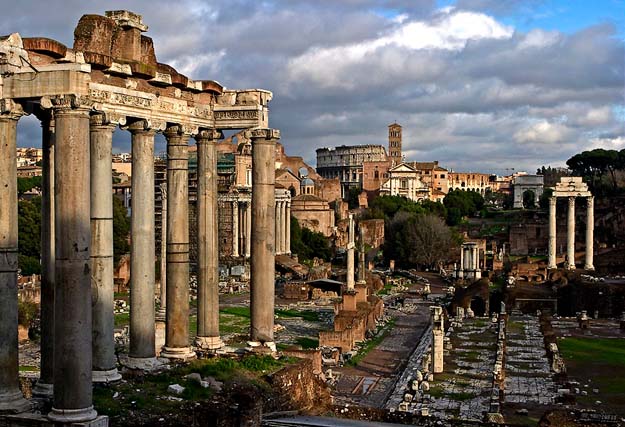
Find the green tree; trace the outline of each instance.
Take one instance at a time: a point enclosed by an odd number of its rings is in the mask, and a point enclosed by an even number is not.
[[[291,217],[291,249],[293,253],[297,254],[300,260],[309,260],[315,257],[321,258],[328,262],[331,258],[332,254],[329,239],[321,233],[312,231],[305,227],[301,227],[298,220],[294,217]]]
[[[472,216],[483,209],[485,203],[483,198],[480,193],[472,191],[465,191],[458,189],[449,192],[445,197],[443,203],[447,210],[447,223],[450,225],[457,225],[463,217]]]
[[[359,206],[359,196],[361,192],[360,188],[355,187],[351,187],[349,188],[348,197],[348,208],[351,209],[357,209]]]
[[[41,189],[42,185],[42,176],[35,176],[31,177],[19,177],[17,180],[17,186],[18,196],[23,194],[35,188]]]
[[[616,191],[618,186],[616,175],[616,171],[625,169],[624,157],[623,153],[615,150],[595,149],[577,154],[566,161],[567,165],[574,175],[578,175],[584,177],[593,192],[601,194],[610,193]]]
[[[127,214],[127,209],[123,206],[123,202],[119,198],[112,195],[113,199],[113,243],[114,265],[116,266],[119,262],[122,256],[128,253],[130,249],[128,241],[130,230],[130,219]]]
[[[40,259],[41,255],[41,197],[35,197],[30,200],[19,200],[18,203],[18,265],[24,275],[37,274],[41,273]]]

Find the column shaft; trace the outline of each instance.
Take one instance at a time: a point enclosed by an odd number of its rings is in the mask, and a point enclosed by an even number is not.
[[[167,187],[166,183],[161,183],[159,187],[161,195],[161,236],[160,259],[160,286],[159,290],[160,306],[156,314],[156,320],[164,322],[166,317],[167,295],[166,289],[167,287],[166,273],[167,269],[166,265],[167,219]]]
[[[275,196],[274,192],[275,184],[275,149],[276,141],[279,136],[278,132],[267,129],[252,130],[252,226],[251,279],[251,341],[263,343],[273,343],[275,278]]]
[[[458,278],[463,278],[464,276],[464,245],[461,245],[460,252],[460,262],[458,272]]]
[[[2,114],[0,118],[0,198],[1,202],[0,207],[0,312],[2,316],[0,323],[0,413],[12,413],[21,412],[30,409],[30,405],[23,397],[19,388],[18,375],[18,302],[17,285],[18,253],[18,214],[17,191],[16,140],[16,126],[20,115]]]
[[[281,201],[277,201],[275,206],[276,212],[276,254],[282,254],[282,211],[281,207],[282,203]]]
[[[113,278],[114,273],[113,256],[113,206],[112,183],[112,137],[117,124],[105,124],[103,115],[95,115],[91,117],[90,137],[90,149],[91,166],[90,173],[91,189],[90,193],[91,203],[91,256],[93,311],[93,380],[97,382],[107,382],[121,379],[116,367],[116,361],[114,341],[114,315],[113,311],[114,297],[114,289]]]
[[[575,197],[571,196],[568,200],[568,210],[567,233],[567,269],[575,269],[575,203]]]
[[[353,291],[355,287],[355,270],[354,249],[355,243],[354,241],[355,237],[355,233],[353,215],[350,214],[349,217],[348,234],[347,257],[347,279],[346,279],[348,291]]]
[[[291,253],[291,249],[290,245],[291,239],[291,209],[290,202],[287,202],[286,207],[286,253],[290,255]]]
[[[33,389],[33,396],[52,398],[53,390],[54,367],[53,363],[54,341],[54,318],[55,268],[54,197],[54,120],[50,109],[42,121],[42,182],[41,216],[41,294],[40,303],[41,315],[41,342],[40,377]]]
[[[251,204],[249,201],[246,205],[245,212],[246,235],[245,250],[245,256],[249,258],[251,254],[252,227],[251,226],[252,220],[251,222],[252,210]]]
[[[147,122],[140,120],[130,125],[129,129],[132,135],[132,173],[131,226],[131,270],[130,293],[130,336],[129,357],[137,362],[155,359],[155,308],[154,304],[155,270],[154,260],[155,256],[154,192],[154,139],[155,131],[147,128]]]
[[[220,134],[203,131],[196,137],[197,143],[197,158],[198,162],[197,183],[197,229],[198,251],[198,307],[197,318],[198,324],[196,344],[199,348],[214,349],[224,346],[220,339],[219,322],[219,306],[218,241],[217,159],[215,143]]]
[[[595,197],[591,196],[587,198],[587,219],[585,241],[586,239],[585,265],[584,268],[587,270],[594,270],[594,204],[594,198]]]
[[[56,164],[61,167],[55,167],[55,219],[56,241],[55,288],[54,397],[53,407],[48,417],[55,421],[72,421],[76,422],[92,420],[97,416],[92,404],[92,298],[90,256],[91,233],[90,220],[90,170],[89,113],[87,109],[70,109],[65,107],[55,110],[56,140],[55,148]]]
[[[557,199],[555,196],[549,197],[549,230],[548,253],[548,268],[553,269],[557,268],[556,246],[557,244],[556,211]]]
[[[166,342],[160,356],[177,359],[189,359],[196,356],[189,346],[189,247],[188,192],[188,143],[189,135],[184,133],[181,126],[171,126],[164,132],[167,139],[167,192],[168,196],[167,255],[167,285]]]
[[[232,257],[239,257],[238,245],[239,247],[239,239],[238,235],[239,227],[239,217],[238,200],[232,202],[232,249]]]

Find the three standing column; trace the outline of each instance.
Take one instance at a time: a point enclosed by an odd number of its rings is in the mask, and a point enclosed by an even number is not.
[[[196,135],[198,164],[197,181],[197,229],[198,251],[198,311],[197,316],[198,322],[197,337],[195,343],[200,349],[213,350],[223,347],[223,343],[220,337],[219,324],[219,283],[218,260],[219,256],[218,243],[218,206],[217,163],[216,141],[224,136],[220,131],[212,130],[203,130]],[[246,231],[246,245],[249,237]]]
[[[290,255],[291,253],[291,249],[290,245],[291,235],[290,237],[291,231],[291,213],[290,215],[291,209],[290,202],[286,202],[286,219],[285,217],[286,224],[286,245],[285,249],[287,254]]]
[[[194,358],[195,354],[189,344],[189,228],[188,205],[188,142],[190,135],[179,125],[172,125],[167,128],[164,133],[167,139],[167,206],[168,214],[167,223],[167,280],[166,337],[161,356],[172,359],[186,360]]]
[[[256,344],[263,344],[275,351],[274,337],[275,257],[275,147],[280,135],[279,131],[272,129],[255,129],[248,132],[252,142],[252,230],[251,273],[251,324],[250,339]]]
[[[281,201],[277,201],[275,206],[276,214],[276,223],[275,227],[276,233],[276,254],[282,254],[283,250],[282,245],[282,203]]]
[[[575,196],[569,196],[568,201],[568,207],[567,230],[567,262],[566,269],[575,269],[575,202]]]
[[[62,423],[83,422],[95,419],[97,414],[92,405],[92,301],[90,257],[91,232],[90,227],[90,175],[89,112],[87,108],[73,108],[75,98],[61,97],[53,101],[57,106],[55,110],[56,140],[55,155],[56,159],[55,182],[56,272],[54,366],[54,398],[52,410],[48,415],[51,420]]]
[[[116,367],[116,360],[114,344],[114,315],[113,310],[114,296],[113,233],[113,207],[112,184],[112,137],[117,124],[106,120],[103,114],[92,115],[90,125],[91,189],[90,193],[91,201],[91,258],[92,280],[93,322],[93,382],[108,382],[120,380],[121,376]]]
[[[155,307],[154,303],[155,275],[155,235],[154,212],[154,138],[156,131],[150,128],[147,120],[139,120],[127,126],[132,136],[132,175],[131,226],[131,269],[130,292],[130,331],[129,366],[135,368],[148,369],[152,367],[156,361],[155,344]]]
[[[16,129],[18,120],[23,114],[21,106],[14,104],[11,111],[0,114],[0,201],[0,268],[0,312],[2,316],[0,323],[0,414],[23,412],[31,408],[29,402],[25,400],[19,388],[18,375],[18,299],[17,286],[18,254],[18,214],[17,191],[16,138]]]

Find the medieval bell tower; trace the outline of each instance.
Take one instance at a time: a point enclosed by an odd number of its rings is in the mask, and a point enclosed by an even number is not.
[[[399,165],[402,161],[402,126],[396,123],[394,123],[388,126],[389,131],[388,134],[388,148],[389,158],[391,161],[392,165]]]

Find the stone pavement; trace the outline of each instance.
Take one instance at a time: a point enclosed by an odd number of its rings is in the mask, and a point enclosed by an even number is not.
[[[508,321],[508,327],[505,369],[506,373],[504,397],[505,402],[527,405],[549,405],[554,403],[557,387],[552,378],[549,363],[543,341],[543,336],[537,316],[518,315],[511,315]]]

